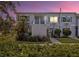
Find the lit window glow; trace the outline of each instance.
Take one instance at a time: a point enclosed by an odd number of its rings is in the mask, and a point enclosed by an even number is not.
[[[58,21],[58,17],[54,16],[50,17],[50,22],[53,23],[57,23]]]

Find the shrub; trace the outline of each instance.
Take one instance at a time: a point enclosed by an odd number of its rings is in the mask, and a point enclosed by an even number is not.
[[[28,33],[30,37],[32,34],[31,32]]]
[[[68,29],[64,29],[63,31],[64,37],[69,37],[67,36],[71,35],[71,31]]]
[[[76,37],[79,38],[79,36]]]
[[[44,37],[34,36],[32,37],[30,37],[29,42],[31,41],[32,42],[49,42],[51,40],[47,37],[42,36]]]
[[[59,29],[55,29],[54,33],[56,37],[60,37],[61,30]]]
[[[29,35],[28,30],[29,29],[28,24],[26,19],[28,18],[24,16],[23,15],[20,19],[20,21],[18,21],[16,29],[17,33],[16,39],[20,41],[23,41],[28,40]]]

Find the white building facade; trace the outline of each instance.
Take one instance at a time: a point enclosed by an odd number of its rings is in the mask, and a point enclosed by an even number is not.
[[[30,27],[32,34],[32,36],[46,36],[50,35],[51,37],[51,32],[54,31],[54,30],[59,28],[60,30],[61,28],[61,36],[63,36],[63,32],[62,34],[63,30],[63,29],[67,28],[71,30],[71,32],[72,32],[70,36],[75,37],[79,35],[79,27],[77,28],[75,27],[79,25],[78,23],[79,21],[76,20],[78,20],[76,16],[78,14],[71,12],[61,12],[63,13],[55,12],[51,13],[53,12],[42,12],[44,13],[40,12],[39,13],[29,12],[25,13],[17,12],[17,16],[20,21],[21,18],[19,17],[23,16],[27,17],[26,21],[28,18],[28,22],[31,28]]]

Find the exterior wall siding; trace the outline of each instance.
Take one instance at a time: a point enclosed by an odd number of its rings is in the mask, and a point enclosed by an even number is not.
[[[42,24],[38,25],[40,24],[35,25],[37,24],[33,24],[32,27],[32,36],[42,36],[40,37],[45,36],[47,36],[47,26]]]
[[[78,20],[78,37],[79,35],[79,18]]]
[[[37,35],[42,36],[47,36],[47,29],[50,28],[54,28],[52,27],[57,28],[59,28],[59,25],[62,32],[64,27],[65,29],[66,27],[65,22],[62,22],[59,18],[58,21],[60,21],[60,25],[59,22],[54,24],[55,25],[51,24],[50,25],[49,18],[51,16],[55,16],[59,17],[59,14],[48,14],[50,13],[46,14],[40,14],[42,13],[38,14],[31,14],[25,13],[27,14],[19,14],[20,17],[21,15],[24,16],[22,15],[26,16],[30,16],[30,24],[32,28],[32,36],[39,36]],[[76,27],[75,29],[76,23],[76,15],[73,13],[66,14],[64,13],[60,15],[60,17],[65,16],[71,16],[72,18],[72,22],[68,22],[67,28],[71,28],[70,29],[72,33],[71,34],[72,37],[75,37],[76,31]],[[46,24],[33,24],[34,18],[34,16],[38,16],[36,15],[41,16],[39,15],[44,16],[46,16]],[[78,36],[79,34],[79,26],[78,28]],[[61,37],[63,35],[61,32]],[[78,22],[79,22],[79,21],[78,20]],[[78,23],[78,25],[79,25],[79,24]]]

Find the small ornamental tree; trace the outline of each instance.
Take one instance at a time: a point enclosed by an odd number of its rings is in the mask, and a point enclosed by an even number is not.
[[[61,30],[59,29],[55,29],[54,33],[56,37],[60,37]]]
[[[22,41],[28,40],[27,39],[29,35],[28,32],[28,27],[27,20],[26,16],[22,16],[18,22],[17,27],[16,31],[17,29],[17,34],[16,39]]]
[[[63,29],[63,33],[65,37],[69,37],[67,36],[71,35],[71,33],[70,29]]]

